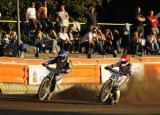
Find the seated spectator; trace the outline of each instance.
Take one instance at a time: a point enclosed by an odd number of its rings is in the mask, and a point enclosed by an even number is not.
[[[105,43],[104,48],[107,53],[112,53],[113,51],[113,43],[112,42],[114,38],[113,37],[112,31],[110,29],[106,29],[104,34],[105,38]]]
[[[99,28],[97,31],[97,34],[95,44],[96,45],[95,50],[97,50],[99,54],[103,54],[101,55],[105,54],[104,46],[105,40],[105,38],[103,34]]]
[[[46,39],[46,35],[41,31],[39,30],[36,34],[35,42],[34,47],[35,45],[35,57],[39,57],[39,53],[43,52],[41,51],[45,52],[45,47],[46,47],[44,43],[43,45],[44,40]]]
[[[71,43],[67,32],[68,30],[68,28],[64,26],[63,28],[62,26],[62,31],[58,33],[58,40],[57,38],[58,42],[59,47],[60,45],[61,51],[62,49],[68,51],[69,51]]]
[[[7,34],[6,33],[2,39],[2,45],[4,48],[9,45],[10,45],[9,35]]]
[[[97,35],[97,31],[96,27],[93,27],[90,32],[86,33],[82,39],[81,48],[85,47],[83,48],[85,48],[85,53],[87,54],[90,53],[88,54],[93,53],[94,47],[95,46],[94,41],[96,39]]]
[[[133,35],[133,51],[134,49],[133,54],[136,55],[142,55],[142,47],[139,35],[138,31],[135,31]],[[141,32],[142,37],[143,36],[143,32]]]
[[[78,30],[75,29],[74,26],[73,26],[69,27],[69,29],[68,34],[71,42],[70,51],[72,53],[79,53],[80,43],[80,39]]]
[[[58,54],[59,50],[57,43],[57,36],[56,32],[52,29],[49,31],[49,35],[51,39],[52,49],[52,53],[56,54],[57,52]]]
[[[146,39],[144,37],[142,32],[140,32],[139,35],[140,48],[143,50],[141,50],[144,54],[145,56],[146,54]],[[142,56],[142,53],[141,54]]]
[[[147,36],[147,43],[146,41],[147,45],[147,51],[152,54],[158,54],[160,52],[160,48],[158,42],[158,37],[156,31],[152,31],[151,35]]]
[[[117,57],[117,53],[120,53],[120,39],[121,41],[119,32],[116,28],[113,32],[113,42],[112,40],[113,44],[113,57]]]

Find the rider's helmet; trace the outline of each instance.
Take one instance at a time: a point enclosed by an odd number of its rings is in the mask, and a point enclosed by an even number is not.
[[[121,58],[121,65],[124,66],[129,64],[130,62],[130,58],[128,54],[124,54]]]
[[[58,55],[58,58],[60,62],[65,62],[67,60],[68,56],[68,52],[64,50],[61,50]]]

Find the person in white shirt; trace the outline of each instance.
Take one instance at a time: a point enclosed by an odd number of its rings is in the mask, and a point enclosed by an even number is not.
[[[60,9],[57,14],[57,21],[60,28],[60,32],[62,28],[64,26],[66,26],[68,29],[69,23],[69,14],[65,11],[65,7],[66,6],[62,5],[61,4]]]
[[[39,30],[41,27],[41,25],[39,21],[37,20],[36,15],[35,2],[32,2],[30,7],[27,9],[26,16],[26,20],[30,21],[29,22],[29,27],[30,25],[31,29],[33,29],[33,30],[38,28]]]
[[[97,36],[97,31],[96,27],[93,27],[91,31],[85,34],[83,38],[82,39],[81,47],[85,47],[85,53],[88,54],[89,53],[89,49],[93,49],[92,50],[94,49],[94,44],[95,46],[94,42]]]
[[[64,26],[62,27],[62,31],[58,33],[58,38],[57,42],[58,40],[58,45],[59,45],[61,49],[68,51],[69,51],[70,45],[71,43],[67,32],[68,30],[68,28]]]

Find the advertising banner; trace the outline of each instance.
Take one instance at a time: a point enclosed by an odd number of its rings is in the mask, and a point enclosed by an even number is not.
[[[49,74],[49,72],[46,68],[41,65],[29,65],[29,85],[39,85],[44,78],[45,77]]]

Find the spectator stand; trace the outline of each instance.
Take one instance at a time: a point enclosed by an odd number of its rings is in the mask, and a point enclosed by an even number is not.
[[[124,44],[122,43],[124,38],[123,37],[124,33],[124,29],[126,25],[126,23],[97,23],[97,26],[99,26],[103,33],[104,29],[104,28],[108,28],[112,30],[112,32],[115,28],[116,29],[119,31],[121,38],[121,44]],[[29,28],[29,34],[27,35],[29,40],[27,41],[31,41],[33,37],[34,40],[35,34],[32,34],[31,30]],[[79,33],[80,33],[80,41],[82,37],[81,35],[82,35],[81,31],[83,31],[83,27],[85,23],[79,23],[81,27],[81,29]],[[1,22],[5,23],[9,22],[11,23],[15,23],[18,21],[14,21],[10,20],[12,21],[6,20],[0,20],[0,24]],[[48,54],[52,52],[48,51],[42,53],[45,53],[41,55],[46,55],[43,57],[47,57],[49,56]],[[129,33],[129,37],[128,38],[131,45],[132,38],[131,37],[131,33]],[[134,52],[130,51],[133,49],[129,48],[126,50],[128,50],[127,52],[131,54]],[[128,24],[131,29],[132,25],[133,24],[128,23],[127,26]],[[50,41],[47,42],[52,46],[52,45]],[[74,24],[70,22],[70,25],[72,25]],[[45,45],[48,46],[50,47],[50,45]],[[28,23],[27,21],[24,23]],[[45,42],[46,44],[48,43],[46,42]],[[83,52],[78,52],[81,53]],[[123,53],[125,53],[124,51]]]

